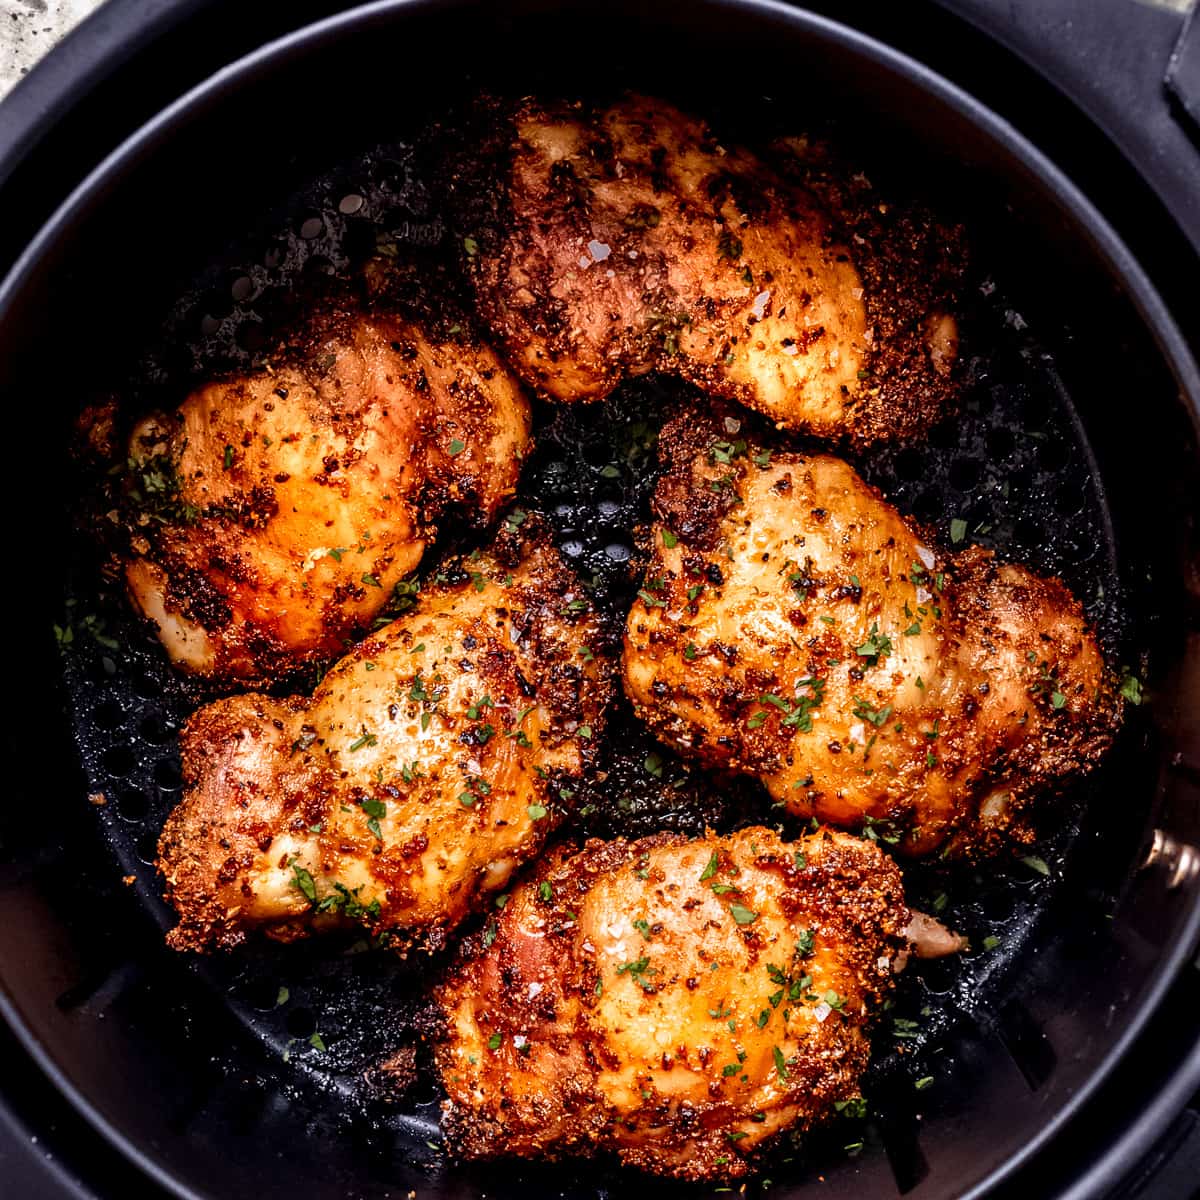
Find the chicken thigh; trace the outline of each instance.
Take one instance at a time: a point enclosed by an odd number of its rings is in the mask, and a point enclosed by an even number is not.
[[[634,96],[605,108],[526,101],[497,117],[500,188],[479,182],[475,148],[463,173],[470,193],[497,196],[495,211],[479,215],[465,247],[480,309],[517,373],[541,392],[558,401],[602,399],[626,376],[659,370],[679,374],[714,395],[743,402],[790,429],[866,441],[911,434],[937,420],[955,391],[957,332],[948,289],[923,262],[958,252],[930,233],[923,261],[907,232],[904,255],[887,256],[847,218],[838,223],[809,189],[788,181],[747,150],[721,144],[706,124],[660,100]]]
[[[436,333],[411,320],[334,303],[310,318],[272,366],[199,387],[172,413],[154,413],[135,427],[129,447],[126,499],[131,533],[122,569],[134,605],[151,620],[174,663],[196,674],[245,683],[271,681],[278,673],[335,655],[387,605],[398,582],[415,569],[443,514],[452,507],[484,526],[513,493],[531,428],[527,400],[493,353],[461,327]]]
[[[436,992],[446,1027],[435,1057],[448,1096],[443,1122],[448,1150],[467,1159],[505,1155],[560,1157],[610,1148],[627,1165],[696,1181],[744,1176],[758,1147],[784,1129],[811,1127],[855,1095],[870,1052],[865,1027],[888,992],[907,917],[899,871],[873,844],[842,833],[823,831],[789,844],[764,827],[690,841],[668,833],[631,843],[590,841],[581,851],[561,850],[517,886]]]
[[[839,458],[770,452],[751,441],[718,439],[683,421],[668,428],[661,442],[671,462],[656,491],[652,549],[644,585],[627,619],[623,683],[638,712],[669,745],[710,765],[759,777],[777,803],[799,816],[882,833],[910,854],[993,849],[1006,839],[1030,840],[1033,802],[1052,785],[1088,769],[1108,746],[1120,718],[1120,699],[1079,605],[1059,581],[1039,577],[976,547],[944,556]]]
[[[194,713],[181,734],[186,795],[166,824],[159,845],[159,866],[181,923],[167,938],[175,948],[201,950],[237,944],[255,927],[286,941],[323,926],[358,921],[402,944],[411,939],[433,947],[485,895],[502,889],[517,865],[536,854],[564,811],[602,729],[612,669],[599,647],[597,620],[580,585],[551,547],[536,544],[517,563],[479,552],[444,570],[415,610],[368,637],[328,673],[311,698],[241,695],[220,700]]]

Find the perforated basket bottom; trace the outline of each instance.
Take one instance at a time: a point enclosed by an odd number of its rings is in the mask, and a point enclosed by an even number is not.
[[[982,282],[966,328],[972,380],[962,412],[934,429],[924,444],[876,451],[854,464],[903,511],[931,524],[946,547],[953,518],[967,521],[967,538],[1066,581],[1080,597],[1115,653],[1121,629],[1115,547],[1085,434],[1051,360],[990,280]],[[439,1169],[438,1092],[427,1063],[414,1086],[397,1098],[374,1068],[393,1051],[414,1041],[414,1022],[436,962],[371,951],[362,940],[336,938],[285,948],[262,941],[198,963],[198,974],[259,1043],[294,1102],[335,1106],[354,1116],[391,1155]],[[1059,831],[1036,851],[1051,873],[1020,863],[987,871],[919,865],[904,868],[912,905],[932,910],[971,939],[971,951],[951,961],[913,966],[903,976],[894,1008],[881,1025],[874,1064],[863,1086],[872,1106],[867,1141],[883,1136],[899,1180],[905,1159],[888,1130],[910,1127],[912,1109],[938,1103],[938,1081],[954,1073],[956,1034],[979,1021],[1016,1029],[1005,1043],[1027,1073],[1042,1067],[1021,1061],[1020,1013],[1004,1006],[1013,966],[1052,892],[1084,805],[1106,789],[1103,769],[1062,802]],[[139,364],[132,389],[153,399],[166,380],[216,364],[246,364],[262,343],[261,314],[273,291],[298,286],[307,274],[344,271],[381,235],[424,246],[445,234],[405,147],[391,146],[369,154],[293,196],[255,238],[207,269],[164,324],[163,340]],[[181,792],[176,730],[203,696],[178,678],[119,601],[108,602],[105,634],[118,648],[81,638],[64,658],[76,738],[90,789],[108,800],[93,811],[120,870],[164,929],[170,924],[153,866],[157,834]],[[538,412],[538,450],[523,479],[521,502],[548,514],[559,548],[592,590],[615,630],[622,625],[640,575],[634,530],[645,519],[654,477],[653,438],[665,408],[704,398],[671,381],[648,379],[626,385],[605,405]],[[587,788],[565,837],[638,835],[664,829],[694,832],[771,819],[764,791],[749,783],[718,787],[653,741],[620,700],[612,720],[603,787]],[[843,1120],[805,1151],[818,1164],[863,1141],[863,1123]],[[81,568],[71,599],[74,614],[97,611],[96,575]],[[794,1149],[785,1146],[776,1174],[798,1175]],[[600,1171],[594,1185],[601,1194],[612,1178]],[[928,1077],[935,1083],[914,1092],[914,1081]]]

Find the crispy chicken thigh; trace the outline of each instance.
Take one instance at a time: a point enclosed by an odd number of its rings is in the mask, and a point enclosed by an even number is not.
[[[514,889],[500,913],[466,951],[436,995],[446,1023],[435,1057],[447,1092],[443,1123],[450,1152],[469,1158],[511,1155],[558,1157],[611,1148],[627,1165],[697,1181],[744,1175],[758,1146],[785,1128],[807,1128],[855,1095],[870,1052],[864,1028],[889,987],[907,916],[898,869],[873,844],[842,833],[823,831],[789,844],[764,827],[690,841],[669,833],[638,841],[590,842],[580,851],[560,850]]]
[[[530,413],[519,387],[490,350],[465,332],[437,335],[400,316],[366,315],[355,306],[333,307],[312,318],[276,365],[197,388],[174,413],[155,413],[136,426],[128,449],[133,535],[124,565],[125,581],[136,606],[154,625],[174,662],[200,675],[245,682],[268,681],[281,671],[336,654],[386,606],[395,585],[416,567],[442,513],[453,506],[484,526],[513,492],[529,437]]]
[[[551,547],[536,545],[515,565],[478,553],[447,569],[415,610],[370,636],[328,673],[312,697],[280,699],[254,694],[224,698],[197,711],[181,734],[186,796],[168,820],[159,844],[159,865],[181,922],[168,939],[175,948],[200,950],[237,944],[253,928],[287,941],[323,925],[362,921],[374,932],[436,946],[483,895],[502,889],[516,865],[536,854],[572,798],[573,785],[600,733],[611,686],[611,667],[597,646],[597,621],[579,584]]]
[[[660,100],[632,96],[604,109],[525,100],[498,123],[512,135],[496,154],[504,186],[488,189],[477,182],[474,163],[464,169],[470,191],[499,194],[497,211],[481,217],[466,247],[481,311],[519,375],[557,401],[602,399],[625,376],[655,370],[679,374],[715,395],[743,402],[789,428],[865,441],[912,433],[940,416],[953,392],[958,329],[937,270],[919,265],[911,226],[905,231],[904,254],[884,254],[888,236],[865,237],[847,212],[837,224],[810,190],[786,179],[749,151],[721,144],[706,124]],[[944,258],[956,253],[931,234]]]
[[[1120,701],[1080,606],[1060,582],[999,561],[978,547],[943,556],[844,462],[833,457],[770,454],[751,442],[721,440],[679,422],[663,434],[670,465],[656,491],[652,549],[644,586],[627,619],[623,683],[637,710],[667,744],[710,765],[760,777],[776,802],[798,815],[853,828],[879,821],[909,854],[994,849],[1005,839],[1030,840],[1033,801],[1050,786],[1090,767],[1108,746],[1120,718]]]

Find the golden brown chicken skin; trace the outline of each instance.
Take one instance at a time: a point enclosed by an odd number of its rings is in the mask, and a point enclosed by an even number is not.
[[[446,580],[424,594],[417,609],[370,636],[328,673],[311,698],[243,695],[220,700],[194,713],[181,734],[186,794],[162,831],[158,864],[181,922],[167,939],[178,949],[204,950],[236,944],[255,928],[286,941],[325,925],[361,921],[373,931],[434,946],[484,896],[502,888],[517,865],[536,854],[572,799],[573,787],[601,733],[613,668],[598,648],[597,621],[578,582],[549,546],[536,545],[516,565],[479,553],[442,572]]]
[[[886,821],[885,834],[910,854],[995,849],[1006,839],[1030,840],[1034,801],[1050,787],[1091,767],[1109,745],[1121,714],[1112,679],[1079,605],[1064,586],[975,548],[944,556],[841,459],[769,451],[728,434],[723,441],[677,423],[663,435],[671,464],[657,487],[651,554],[645,584],[627,619],[622,678],[636,709],[666,743],[710,765],[759,777],[775,800],[800,816],[851,827]]]
[[[825,830],[788,844],[767,828],[751,828],[723,837],[711,835],[691,841],[666,834],[631,843],[590,841],[581,851],[559,850],[519,886],[436,992],[446,1027],[435,1057],[447,1094],[443,1120],[448,1150],[467,1159],[505,1155],[559,1157],[613,1149],[628,1166],[696,1181],[746,1175],[760,1146],[784,1129],[811,1127],[857,1093],[870,1051],[864,1028],[888,991],[907,918],[899,871],[873,844]]]
[[[172,413],[155,413],[137,425],[128,450],[133,533],[122,571],[135,606],[152,621],[173,662],[196,674],[232,681],[267,682],[280,672],[338,654],[388,603],[395,585],[416,567],[442,516],[452,506],[485,526],[513,492],[529,438],[530,412],[518,385],[489,348],[463,330],[435,335],[412,320],[335,305],[306,321],[304,334],[282,351],[276,366],[199,387]]]
[[[556,401],[594,400],[607,396],[623,377],[654,370],[676,373],[716,395],[744,403],[790,429],[866,441],[912,434],[938,418],[956,390],[957,324],[943,294],[921,309],[896,298],[928,293],[918,271],[908,277],[908,257],[876,258],[868,239],[855,231],[853,254],[811,191],[784,179],[749,151],[720,143],[706,124],[659,99],[633,96],[604,109],[527,100],[498,120],[512,135],[498,156],[503,179],[495,217],[483,218],[465,245],[481,311],[520,377]],[[881,322],[880,306],[894,310],[902,303],[906,317]]]

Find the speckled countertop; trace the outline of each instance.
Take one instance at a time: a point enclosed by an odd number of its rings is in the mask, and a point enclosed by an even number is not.
[[[0,0],[0,98],[10,89],[56,41],[87,15],[100,6],[101,0]]]

